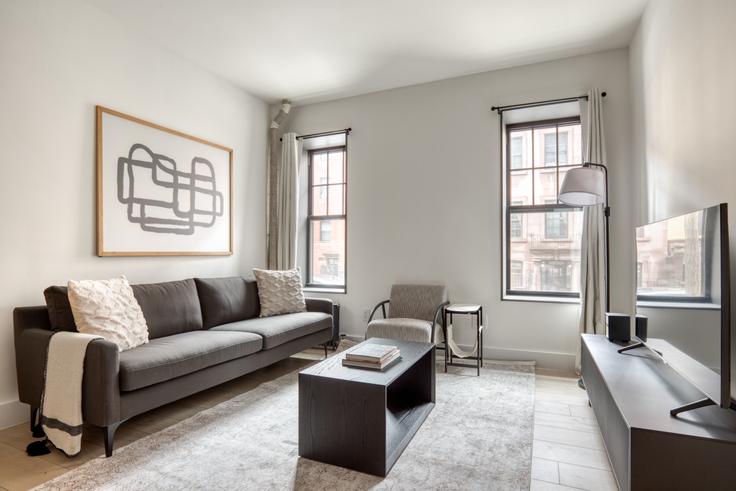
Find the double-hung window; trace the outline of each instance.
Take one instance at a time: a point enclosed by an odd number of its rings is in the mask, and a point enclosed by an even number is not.
[[[505,202],[504,299],[515,296],[562,297],[578,297],[582,225],[582,210],[559,202],[559,190],[567,170],[582,165],[581,125],[578,117],[506,125],[506,147],[504,167]]]
[[[346,283],[346,145],[308,150],[309,181],[308,186],[307,245],[307,275],[306,286],[344,290]]]

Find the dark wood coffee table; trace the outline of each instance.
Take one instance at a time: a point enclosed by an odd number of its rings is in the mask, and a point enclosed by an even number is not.
[[[299,373],[299,456],[380,476],[386,476],[435,405],[435,349],[433,344],[401,341],[379,338],[372,338],[362,342],[398,346],[402,359],[383,372],[342,366],[342,359],[349,350],[337,354]]]

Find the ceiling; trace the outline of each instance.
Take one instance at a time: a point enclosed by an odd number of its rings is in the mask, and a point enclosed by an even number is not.
[[[627,46],[632,36],[647,0],[248,0],[87,0],[128,24],[131,28],[247,91],[270,102],[286,97],[298,103],[314,102],[448,78],[479,72]]]

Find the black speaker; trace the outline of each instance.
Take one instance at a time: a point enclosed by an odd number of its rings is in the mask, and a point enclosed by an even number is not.
[[[635,324],[635,336],[643,342],[646,342],[647,338],[647,322],[648,318],[643,315],[636,315]]]
[[[628,343],[630,340],[630,316],[625,314],[613,313],[606,313],[607,336],[610,342],[621,342]]]

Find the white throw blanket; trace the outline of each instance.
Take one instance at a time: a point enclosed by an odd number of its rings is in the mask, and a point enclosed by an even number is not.
[[[51,338],[48,349],[41,409],[40,423],[50,442],[57,448],[70,457],[80,453],[81,447],[83,418],[82,417],[82,389],[85,354],[89,342],[102,337],[94,335],[63,331],[55,333]]]

